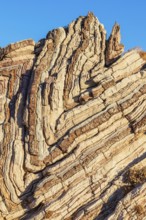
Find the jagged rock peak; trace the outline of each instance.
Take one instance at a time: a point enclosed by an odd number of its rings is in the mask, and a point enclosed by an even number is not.
[[[93,14],[89,13],[86,17],[80,17],[64,28],[59,28],[49,32],[45,38],[36,43],[31,39],[16,43],[0,49],[0,187],[0,220],[14,220],[18,219],[27,220],[42,220],[46,219],[55,220],[72,220],[107,219],[113,220],[124,219],[145,219],[146,213],[146,161],[145,157],[146,149],[146,53],[137,49],[131,50],[123,54],[124,47],[120,41],[120,26],[116,23],[108,40],[106,38],[106,32],[103,26]]]
[[[114,62],[120,57],[124,50],[124,45],[122,44],[120,44],[121,38],[120,31],[120,27],[116,22],[115,25],[113,27],[112,32],[108,40],[107,39],[106,52],[106,64],[107,66],[113,63]]]

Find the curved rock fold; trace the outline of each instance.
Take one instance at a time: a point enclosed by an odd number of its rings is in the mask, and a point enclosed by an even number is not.
[[[60,220],[85,220],[93,219],[100,220],[107,219],[111,220],[126,219],[145,219],[146,213],[146,95],[146,53],[135,48],[123,54],[124,48],[120,41],[120,26],[116,23],[108,40],[106,38],[106,31],[104,27],[93,14],[89,13],[86,17],[80,17],[65,28],[60,28],[49,32],[45,38],[36,43],[30,39],[12,44],[0,50],[0,187],[0,219],[10,220],[19,219],[25,220],[32,219],[39,220],[43,219]]]

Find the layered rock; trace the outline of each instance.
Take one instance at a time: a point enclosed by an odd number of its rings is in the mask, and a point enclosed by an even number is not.
[[[59,28],[48,33],[46,38],[35,44],[33,40],[27,40],[10,45],[0,51],[0,158],[0,183],[1,187],[0,196],[0,219],[10,220],[15,219],[49,219],[53,220],[74,219],[145,219],[146,177],[146,133],[146,72],[145,68],[146,62],[146,57],[145,53],[136,49],[123,53],[124,46],[120,43],[120,26],[115,23],[110,37],[106,41],[106,32],[103,26],[93,14],[89,13],[86,17],[80,17],[66,28]]]

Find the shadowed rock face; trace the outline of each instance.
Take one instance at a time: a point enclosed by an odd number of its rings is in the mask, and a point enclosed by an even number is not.
[[[60,28],[49,32],[46,38],[35,44],[33,40],[27,40],[10,45],[0,50],[0,219],[10,220],[19,219],[26,220],[30,219],[41,220],[47,219],[56,220],[85,220],[94,219],[99,220],[108,219],[113,220],[124,219],[144,219],[146,215],[146,113],[146,53],[134,49],[122,55],[124,46],[120,42],[120,26],[115,23],[110,37],[106,41],[106,32],[103,26],[91,12],[85,17],[80,17],[66,28]]]

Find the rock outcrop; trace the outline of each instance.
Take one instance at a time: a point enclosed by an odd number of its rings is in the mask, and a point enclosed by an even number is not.
[[[110,37],[106,41],[106,32],[103,26],[93,14],[89,13],[86,17],[80,17],[66,28],[59,28],[48,33],[45,39],[40,40],[37,44],[32,40],[27,40],[10,45],[0,50],[0,219],[10,220],[19,219],[26,220],[30,219],[41,220],[47,219],[56,220],[67,220],[71,219],[78,220],[93,220],[146,219],[146,68],[146,54],[138,49],[134,49],[123,54],[124,47],[120,41],[120,26],[115,23]]]

